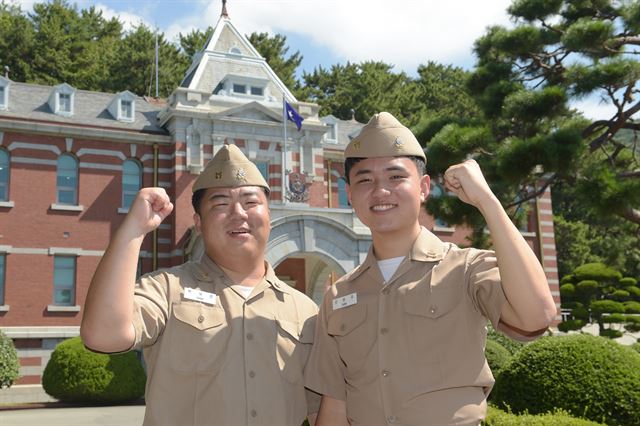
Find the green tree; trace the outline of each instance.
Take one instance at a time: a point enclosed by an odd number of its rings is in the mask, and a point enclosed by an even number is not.
[[[622,274],[618,271],[601,263],[587,263],[574,269],[571,274],[563,277],[560,289],[563,309],[571,309],[571,319],[560,324],[558,329],[565,331],[581,329],[585,325],[593,322],[598,324],[600,335],[607,337],[619,337],[624,333],[618,328],[612,327],[612,324],[623,324],[627,330],[634,331],[636,327],[635,311],[640,307],[637,302],[640,301],[640,291],[635,295],[637,281],[632,278],[622,278]]]
[[[204,32],[199,29],[193,30],[189,33],[185,35],[179,32],[179,37],[180,45],[184,53],[188,58],[192,58],[195,54],[203,50],[206,43],[213,33],[213,29],[210,25]]]
[[[635,99],[640,69],[636,56],[640,53],[634,46],[640,45],[640,6],[639,2],[600,0],[515,0],[508,10],[516,25],[511,29],[493,25],[474,45],[478,63],[467,84],[483,114],[483,118],[464,122],[457,119],[439,123],[439,127],[431,130],[432,136],[426,141],[431,173],[440,174],[450,165],[472,156],[480,163],[494,191],[506,207],[529,201],[550,185],[567,184],[582,192],[587,208],[606,216],[616,215],[634,223],[640,223],[640,178],[638,156],[622,138],[620,131],[625,128],[635,132],[640,128],[630,117],[640,109],[640,102]],[[570,107],[569,101],[597,95],[617,109],[616,114],[608,120],[588,120]],[[450,223],[478,223],[461,203],[442,197],[439,202],[449,206],[437,215]]]
[[[23,14],[19,6],[12,3],[7,3],[3,0],[0,3],[0,34],[0,65],[9,67],[9,72],[10,78],[16,81],[27,81],[31,79],[35,33],[32,25],[28,18]],[[0,71],[4,76],[4,68]]]
[[[340,64],[332,65],[330,69],[326,69],[321,66],[317,68],[311,73],[303,73],[304,89],[305,96],[312,101],[317,102],[321,107],[321,115],[332,114],[341,119],[350,119],[354,110],[357,121],[366,122],[375,113],[382,111],[387,111],[404,121],[408,125],[413,125],[418,121],[422,108],[418,100],[418,88],[415,82],[403,72],[393,73],[393,65],[382,62],[369,61],[356,64],[348,62],[344,65]]]
[[[289,48],[286,44],[286,36],[278,34],[271,36],[267,33],[257,33],[255,32],[248,36],[249,41],[264,58],[269,65],[287,87],[291,89],[298,96],[300,85],[295,76],[296,70],[302,62],[303,57],[298,50],[288,56]]]

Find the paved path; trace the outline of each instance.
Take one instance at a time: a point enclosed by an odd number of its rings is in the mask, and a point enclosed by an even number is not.
[[[91,426],[95,425],[102,426],[140,426],[143,420],[145,407],[141,405],[131,405],[129,406],[89,407],[75,408],[52,408],[9,410],[0,410],[0,425],[5,426]]]

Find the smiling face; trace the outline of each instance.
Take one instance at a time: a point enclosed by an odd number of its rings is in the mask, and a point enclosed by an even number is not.
[[[360,220],[371,229],[372,235],[377,236],[406,238],[416,236],[420,229],[418,218],[421,205],[427,198],[429,191],[429,175],[420,176],[415,163],[408,157],[380,157],[364,159],[354,164],[349,173],[350,184],[346,187],[349,200]]]
[[[199,212],[194,215],[195,228],[202,233],[206,253],[213,260],[224,265],[226,259],[237,261],[239,255],[248,260],[247,264],[255,262],[263,263],[264,253],[270,232],[270,217],[267,198],[262,188],[255,186],[244,186],[232,188],[210,188],[206,190],[200,204]]]

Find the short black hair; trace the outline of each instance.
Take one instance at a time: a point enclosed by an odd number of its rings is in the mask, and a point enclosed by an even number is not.
[[[199,210],[202,199],[203,198],[205,193],[208,188],[204,188],[196,191],[192,194],[192,198],[191,200],[193,208],[195,212],[195,213],[199,214]],[[262,189],[266,196],[267,200],[269,200],[270,191],[267,188],[260,186],[261,190]]]
[[[344,166],[345,170],[345,174],[344,178],[347,184],[350,184],[349,174],[352,167],[359,162],[370,157],[351,157],[346,159]],[[402,157],[411,159],[415,164],[420,175],[421,176],[426,174],[426,164],[425,160],[421,157],[415,156],[400,156]]]

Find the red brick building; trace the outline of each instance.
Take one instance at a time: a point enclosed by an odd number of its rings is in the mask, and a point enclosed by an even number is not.
[[[202,243],[192,229],[191,185],[206,163],[223,143],[236,144],[262,170],[271,187],[272,232],[267,257],[281,277],[319,302],[326,286],[364,260],[371,241],[369,233],[347,205],[343,176],[343,148],[364,124],[331,116],[319,117],[317,104],[298,102],[247,39],[236,30],[227,16],[222,16],[205,48],[195,58],[182,83],[166,101],[140,98],[127,91],[116,94],[82,91],[65,84],[53,87],[19,83],[0,77],[0,329],[13,338],[21,358],[21,384],[38,383],[52,349],[62,339],[78,335],[83,303],[91,277],[110,239],[124,217],[135,193],[141,186],[165,187],[176,208],[155,233],[146,237],[138,264],[141,273],[178,264],[202,254]],[[540,255],[558,304],[559,298],[550,194],[546,192],[538,201],[524,236]],[[425,214],[423,223],[444,240],[464,243],[468,230],[449,228]],[[290,122],[283,120],[283,97],[305,118],[300,131]],[[283,136],[285,125],[287,134],[286,152]],[[282,176],[289,177],[283,191]]]

